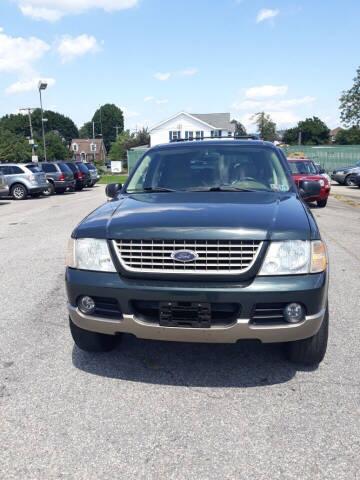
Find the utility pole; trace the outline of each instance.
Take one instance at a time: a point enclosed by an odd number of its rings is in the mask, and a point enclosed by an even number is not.
[[[118,138],[119,134],[119,130],[120,126],[118,125],[117,124],[114,128],[116,129],[116,141]]]
[[[299,128],[298,137],[298,145],[301,146],[302,144],[302,130],[303,129]]]
[[[46,89],[47,87],[47,83],[45,82],[39,81],[38,87],[40,96],[41,115],[42,131],[43,140],[44,152],[44,159],[46,163],[47,161],[46,147],[45,134],[44,124],[43,111],[42,96],[41,91]]]
[[[101,133],[102,138],[103,136],[103,132],[102,119],[102,115],[101,104],[100,107],[100,121]]]
[[[30,138],[29,143],[31,144],[32,152],[32,160],[33,162],[36,155],[35,156],[34,138],[33,133],[32,120],[31,115],[34,110],[37,110],[34,108],[27,107],[25,108],[20,109],[20,111],[26,111],[28,115],[29,120],[30,134]]]
[[[92,125],[93,137],[91,138],[95,139],[95,123],[93,120]]]

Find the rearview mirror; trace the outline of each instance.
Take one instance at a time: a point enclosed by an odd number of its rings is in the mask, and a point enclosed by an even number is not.
[[[122,184],[120,183],[111,183],[106,186],[106,196],[110,198],[114,198],[122,188]]]
[[[306,199],[307,198],[319,196],[321,193],[321,186],[319,182],[311,180],[301,180],[299,183],[299,192],[302,198]]]

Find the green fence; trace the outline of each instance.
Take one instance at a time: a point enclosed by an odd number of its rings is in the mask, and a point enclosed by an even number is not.
[[[130,174],[135,166],[137,162],[140,158],[146,151],[146,150],[133,151],[129,150],[127,152],[128,169],[128,173]]]
[[[296,146],[282,147],[282,148],[286,156],[296,152],[303,152],[307,158],[311,159],[316,163],[321,164],[325,170],[330,171],[336,168],[344,166],[348,166],[353,164],[360,159],[360,145],[350,145],[348,146]]]

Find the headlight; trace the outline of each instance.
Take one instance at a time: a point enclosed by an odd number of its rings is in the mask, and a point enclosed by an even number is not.
[[[116,270],[111,259],[108,247],[107,241],[103,239],[83,238],[85,239],[70,239],[67,250],[66,261],[66,265],[72,268],[86,270],[112,272],[116,272]]]
[[[327,265],[327,261],[325,245],[322,241],[314,241],[291,240],[280,242],[273,241],[269,247],[261,269],[258,275],[290,275],[299,274],[318,273],[324,271]]]
[[[319,182],[322,188],[323,186],[324,188],[325,184],[324,180],[319,180]]]

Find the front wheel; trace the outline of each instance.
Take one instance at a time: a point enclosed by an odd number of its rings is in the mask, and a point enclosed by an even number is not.
[[[85,351],[90,352],[104,352],[112,350],[117,346],[119,340],[119,336],[108,335],[95,332],[88,331],[81,328],[76,325],[72,322],[71,318],[69,318],[70,328],[71,334],[74,341],[78,348]]]
[[[319,208],[324,208],[327,204],[327,199],[323,200],[321,200],[317,201],[317,204]]]
[[[350,179],[350,175],[346,176],[346,177],[344,181],[344,184],[347,186],[352,186],[353,184],[351,180]]]
[[[285,343],[285,352],[287,357],[291,362],[298,363],[305,365],[314,366],[320,363],[323,359],[326,353],[328,337],[329,319],[328,307],[327,306],[322,324],[318,332],[312,337],[301,340]]]
[[[26,199],[28,193],[26,188],[24,185],[20,184],[16,184],[12,186],[11,191],[11,195],[14,199],[15,200],[22,200]]]

